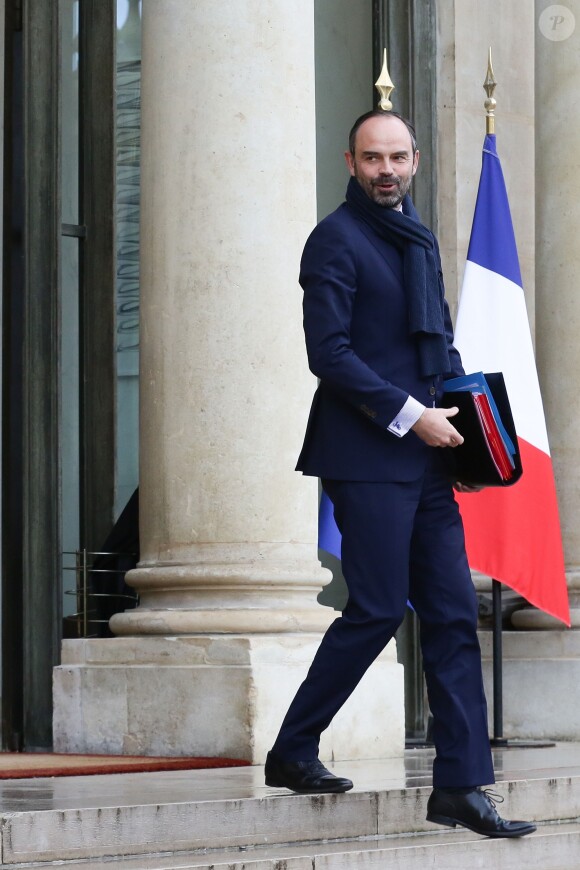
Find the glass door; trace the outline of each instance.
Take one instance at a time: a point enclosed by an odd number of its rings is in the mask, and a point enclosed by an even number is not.
[[[116,342],[115,346],[116,372],[116,462],[115,519],[119,515],[138,486],[138,425],[139,323],[139,227],[140,205],[140,144],[141,24],[141,0],[117,0],[116,95],[116,184],[115,207],[116,231]]]
[[[87,229],[81,224],[80,202],[80,116],[79,93],[80,65],[80,0],[61,0],[60,19],[61,38],[60,71],[61,103],[60,146],[61,198],[60,315],[60,387],[59,418],[61,462],[61,533],[64,636],[76,636],[74,616],[77,610],[75,573],[72,569],[75,563],[74,553],[81,547],[79,490],[80,470],[80,361],[79,300],[81,253],[80,247]]]
[[[141,7],[139,0],[117,0],[98,6],[87,0],[62,0],[61,34],[62,86],[61,161],[63,233],[61,272],[61,373],[62,529],[64,634],[69,637],[88,635],[107,636],[107,620],[116,609],[125,609],[123,571],[117,565],[116,523],[138,485],[139,216]],[[136,512],[130,511],[129,520],[136,523]]]
[[[138,427],[137,423],[140,4],[126,0],[60,0],[54,3],[6,3],[6,127],[4,160],[4,289],[2,335],[3,402],[2,407],[2,668],[3,745],[11,749],[42,749],[51,747],[52,667],[60,662],[61,637],[76,636],[78,626],[72,616],[78,609],[74,572],[63,570],[63,552],[101,549],[130,493],[137,487]]]

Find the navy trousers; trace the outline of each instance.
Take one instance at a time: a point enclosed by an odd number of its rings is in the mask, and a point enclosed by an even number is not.
[[[326,632],[306,678],[290,706],[272,751],[287,761],[316,759],[320,735],[357,685],[369,666],[392,638],[403,618],[408,599],[419,616],[421,643],[436,752],[432,779],[435,787],[467,787],[495,782],[487,726],[487,711],[482,679],[480,649],[477,637],[477,601],[466,558],[463,527],[453,492],[435,449],[425,475],[412,482],[377,482],[323,481],[323,486],[334,505],[335,518],[342,535],[342,566],[350,597],[344,610]]]

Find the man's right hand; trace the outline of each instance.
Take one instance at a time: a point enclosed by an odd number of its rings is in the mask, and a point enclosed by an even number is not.
[[[455,447],[463,443],[464,439],[450,422],[448,418],[455,416],[459,412],[457,407],[450,408],[426,408],[415,424],[411,427],[420,438],[431,447]]]

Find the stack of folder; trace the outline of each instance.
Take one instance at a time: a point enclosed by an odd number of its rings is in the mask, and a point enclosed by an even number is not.
[[[444,385],[444,397],[442,403],[444,407],[459,407],[459,413],[450,421],[464,438],[464,444],[447,450],[452,477],[466,484],[489,486],[507,486],[513,484],[523,475],[515,428],[502,373],[485,374],[478,372],[446,381]]]

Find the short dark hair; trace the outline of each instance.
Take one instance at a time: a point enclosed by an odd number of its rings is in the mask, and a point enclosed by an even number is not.
[[[394,117],[400,119],[406,127],[411,137],[413,155],[417,150],[417,145],[415,129],[412,123],[402,115],[394,111],[386,111],[379,109],[374,109],[363,114],[355,121],[349,134],[349,150],[353,158],[355,153],[356,136],[360,127],[364,122],[373,117]]]

